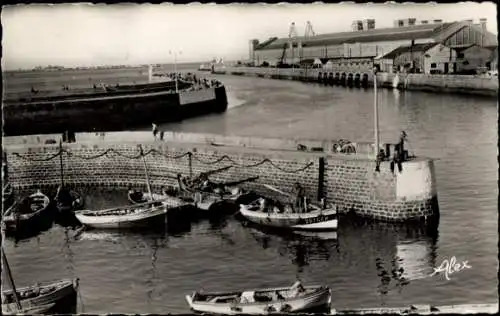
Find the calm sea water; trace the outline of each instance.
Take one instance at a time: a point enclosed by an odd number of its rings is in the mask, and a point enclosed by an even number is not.
[[[409,304],[455,304],[496,302],[498,285],[497,144],[497,100],[453,95],[381,90],[379,94],[381,138],[384,142],[395,141],[400,130],[405,130],[409,137],[409,149],[418,155],[435,158],[441,219],[437,230],[427,231],[406,225],[341,223],[336,238],[322,239],[299,236],[283,236],[244,226],[233,217],[218,223],[202,221],[181,227],[172,222],[166,231],[147,234],[87,231],[74,239],[74,232],[57,225],[36,237],[16,242],[10,239],[5,240],[5,247],[16,282],[20,285],[66,277],[79,277],[81,281],[79,311],[89,313],[184,313],[189,311],[183,296],[199,289],[222,291],[293,284],[297,275],[306,283],[325,283],[332,287],[334,308],[390,306],[405,306]],[[179,123],[162,125],[167,130],[263,136],[312,138],[336,137],[359,141],[371,141],[373,133],[373,91],[243,77],[218,76],[227,85],[230,107],[226,113],[188,120]],[[106,207],[126,203],[126,192],[90,192],[86,192],[88,207]],[[441,274],[430,276],[434,268],[454,255],[459,263],[466,260],[471,268],[451,274],[449,281]]]

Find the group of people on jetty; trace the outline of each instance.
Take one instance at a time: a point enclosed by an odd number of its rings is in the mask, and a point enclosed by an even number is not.
[[[398,143],[395,144],[393,154],[391,159],[390,157],[390,164],[391,172],[394,173],[396,165],[400,174],[402,171],[402,163],[408,160],[408,152],[405,148],[405,143],[407,140],[407,135],[405,131],[401,131]],[[376,163],[376,171],[380,173],[380,162],[388,160],[389,153],[386,153],[385,149],[380,149],[377,155]]]
[[[195,74],[189,73],[185,74],[179,73],[168,73],[164,74],[158,74],[158,76],[166,77],[172,80],[178,80],[186,82],[192,83],[192,86],[187,89],[187,91],[194,91],[209,88],[222,86],[222,83],[218,80],[215,79],[199,78]],[[112,84],[106,84],[102,82],[97,83],[93,82],[92,85],[93,90],[99,90],[108,91],[109,88],[113,86]],[[65,84],[61,86],[63,91],[77,90],[71,88],[69,84]],[[31,86],[30,94],[37,94],[41,91],[33,86]],[[114,85],[116,88],[120,87],[120,83],[116,82]],[[89,82],[92,82],[92,78],[88,77]],[[135,81],[131,82],[135,85],[136,83]],[[171,91],[174,92],[174,90]]]

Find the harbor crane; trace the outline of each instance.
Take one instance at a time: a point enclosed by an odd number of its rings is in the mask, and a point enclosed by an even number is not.
[[[297,31],[295,26],[295,22],[292,22],[289,29],[288,38],[288,42],[287,42],[283,45],[283,49],[282,54],[278,63],[278,66],[281,66],[285,64],[284,62],[286,54],[287,46],[289,46],[292,52],[292,59],[293,57],[293,50],[294,40],[296,40],[297,36]]]
[[[313,27],[310,21],[307,21],[306,26],[304,38],[306,40],[311,36],[315,36],[315,31],[314,33]]]

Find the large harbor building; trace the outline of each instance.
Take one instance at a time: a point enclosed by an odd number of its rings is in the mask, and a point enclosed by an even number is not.
[[[250,60],[255,65],[281,66],[286,65],[297,65],[320,60],[328,66],[335,68],[342,67],[358,71],[365,71],[372,68],[374,64],[381,68],[391,58],[389,71],[402,65],[397,64],[398,60],[402,60],[418,72],[431,73],[431,70],[445,73],[454,72],[462,68],[457,63],[457,55],[463,56],[464,49],[474,46],[493,52],[498,45],[497,36],[486,29],[486,19],[480,19],[477,24],[472,20],[449,22],[438,20],[429,21],[423,20],[419,22],[414,18],[394,20],[394,27],[376,29],[376,21],[372,19],[352,21],[352,31],[317,35],[308,33],[306,28],[305,36],[298,36],[293,23],[288,38],[282,38],[272,37],[261,43],[255,39],[250,41]],[[432,53],[437,53],[436,62],[424,59],[433,57]],[[435,64],[434,70],[429,67]]]

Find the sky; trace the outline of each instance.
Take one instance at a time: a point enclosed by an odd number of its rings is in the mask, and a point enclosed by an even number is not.
[[[287,37],[291,21],[295,23],[298,35],[303,35],[307,21],[311,22],[316,34],[350,31],[352,20],[375,19],[376,28],[392,27],[394,19],[415,17],[417,21],[439,19],[449,22],[458,20],[473,19],[476,24],[480,18],[487,18],[487,29],[497,35],[496,6],[494,2],[462,2],[453,4],[287,4],[233,4],[229,5],[201,4],[178,5],[168,4],[142,4],[99,5],[89,4],[43,5],[26,5],[4,6],[2,11],[3,41],[3,52],[2,65],[4,69],[30,68],[40,65],[82,66],[161,63],[184,62],[202,62],[218,57],[228,60],[248,59],[249,53],[249,40],[256,38],[262,42],[272,36]]]

